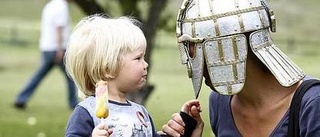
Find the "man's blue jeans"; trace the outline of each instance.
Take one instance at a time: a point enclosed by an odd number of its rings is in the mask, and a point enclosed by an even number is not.
[[[25,87],[19,94],[17,97],[16,103],[25,104],[26,104],[29,99],[34,92],[37,87],[40,83],[45,77],[52,69],[55,65],[59,66],[59,67],[61,70],[66,79],[68,86],[68,100],[69,106],[70,108],[74,108],[77,104],[77,100],[76,89],[75,85],[72,79],[68,77],[67,72],[66,74],[65,66],[63,61],[58,62],[60,63],[55,63],[54,61],[56,52],[54,51],[43,51],[41,57],[41,64],[38,70],[37,71],[30,80]]]

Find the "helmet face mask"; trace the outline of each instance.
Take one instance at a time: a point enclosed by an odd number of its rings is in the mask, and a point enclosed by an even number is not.
[[[186,64],[188,69],[188,73],[192,81],[196,98],[198,97],[201,88],[204,66],[208,72],[212,86],[218,93],[226,95],[232,95],[241,91],[245,82],[246,63],[248,50],[249,46],[254,53],[267,67],[283,86],[289,86],[295,83],[304,77],[303,72],[274,45],[270,37],[269,30],[275,31],[275,18],[273,13],[267,6],[265,1],[255,0],[184,0],[177,16],[177,28],[176,28],[182,64]],[[245,33],[251,33],[248,39]]]

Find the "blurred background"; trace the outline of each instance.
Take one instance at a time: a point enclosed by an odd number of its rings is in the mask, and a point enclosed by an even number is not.
[[[18,137],[22,136],[31,137],[55,137],[64,136],[64,132],[67,121],[72,111],[68,108],[67,101],[67,93],[66,84],[62,75],[58,74],[60,70],[54,69],[45,79],[36,90],[29,103],[26,110],[16,110],[13,106],[14,98],[23,87],[35,71],[39,64],[40,55],[38,42],[40,34],[40,27],[41,11],[43,7],[49,0],[0,0],[0,115],[0,137]],[[186,101],[194,98],[191,82],[188,78],[185,66],[180,64],[180,58],[175,37],[175,21],[177,12],[182,0],[75,0],[69,4],[70,13],[72,20],[72,27],[83,17],[89,14],[97,12],[103,12],[113,17],[125,15],[130,15],[135,16],[143,22],[144,26],[144,31],[148,40],[148,49],[147,60],[150,65],[148,79],[148,88],[140,92],[142,94],[132,96],[132,99],[145,105],[152,116],[157,129],[160,130],[162,125],[166,123],[171,116],[171,114],[180,110],[180,106]],[[320,24],[320,3],[315,0],[268,0],[269,4],[275,13],[277,21],[277,33],[273,34],[273,39],[276,44],[309,75],[316,77],[320,77],[320,72],[317,67],[320,59],[320,53],[318,45],[320,44],[320,27],[316,27]],[[203,85],[199,98],[202,104],[202,116],[206,123],[204,137],[213,136],[208,121],[208,95],[211,91]],[[93,11],[91,7],[97,7]]]

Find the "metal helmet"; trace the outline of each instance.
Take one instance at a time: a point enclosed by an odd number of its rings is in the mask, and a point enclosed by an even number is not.
[[[226,95],[232,95],[241,91],[244,85],[245,79],[246,65],[248,46],[253,52],[260,60],[272,73],[276,78],[280,84],[286,87],[292,85],[302,79],[305,75],[302,70],[295,65],[282,51],[273,44],[270,35],[270,31],[276,32],[276,23],[273,11],[268,8],[265,0],[184,0],[178,13],[176,25],[176,33],[179,46],[182,63],[187,66],[189,76],[192,80],[193,85],[196,98],[198,97],[201,87],[205,63],[213,86],[218,93]],[[250,33],[249,39],[244,33]]]

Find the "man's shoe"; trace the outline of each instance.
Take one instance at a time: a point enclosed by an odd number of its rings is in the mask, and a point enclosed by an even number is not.
[[[15,102],[14,105],[15,108],[22,110],[26,108],[26,105],[23,103],[19,103]]]

